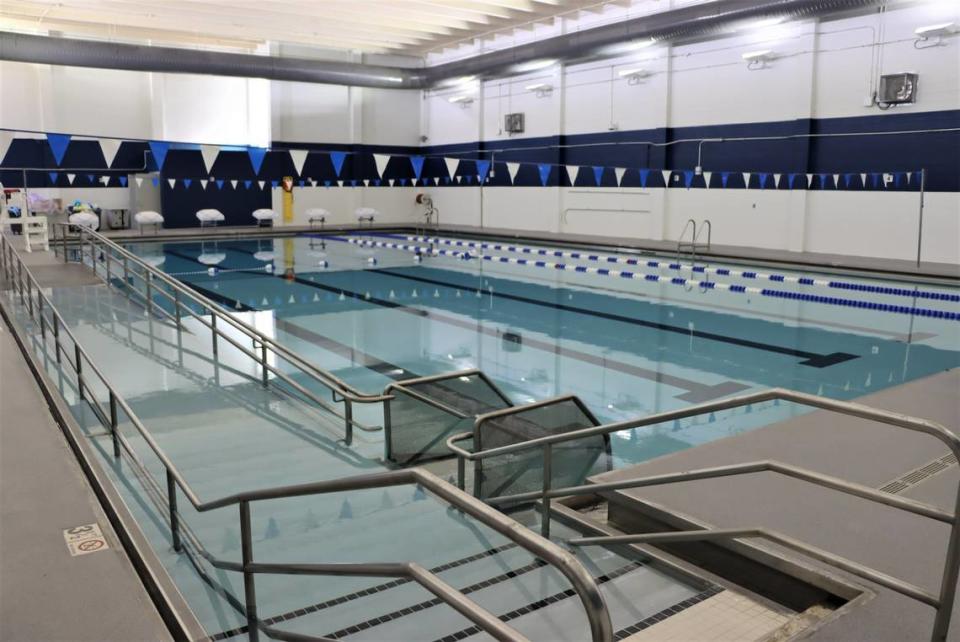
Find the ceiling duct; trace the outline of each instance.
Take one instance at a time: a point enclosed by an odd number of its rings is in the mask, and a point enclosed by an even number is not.
[[[490,77],[511,72],[516,65],[540,59],[579,60],[600,56],[604,48],[619,43],[652,39],[671,42],[703,38],[718,34],[742,21],[773,18],[802,19],[867,9],[880,4],[884,0],[717,0],[614,23],[427,68],[410,68],[171,48],[0,32],[0,60],[45,64],[157,72],[264,78],[274,80],[400,89],[418,89],[430,87],[449,78],[467,76]]]

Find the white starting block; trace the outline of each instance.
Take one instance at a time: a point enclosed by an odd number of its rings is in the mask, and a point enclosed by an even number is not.
[[[25,248],[25,252],[33,252],[34,250],[45,251],[49,251],[48,219],[44,216],[30,216],[22,218],[18,221],[22,226]]]
[[[360,225],[367,221],[372,228],[375,218],[380,214],[376,209],[368,207],[362,207],[355,210],[355,215]]]
[[[323,208],[311,208],[306,211],[306,215],[308,219],[308,223],[312,229],[316,224],[319,224],[320,229],[323,229],[326,219],[330,216],[330,212]]]

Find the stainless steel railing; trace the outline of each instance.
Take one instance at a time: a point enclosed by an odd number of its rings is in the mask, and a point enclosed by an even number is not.
[[[79,258],[82,262],[89,251],[89,265],[112,286],[112,278],[121,279],[126,291],[135,293],[144,300],[148,312],[156,312],[173,320],[180,331],[184,312],[211,331],[213,355],[217,354],[219,341],[223,340],[260,365],[263,385],[268,385],[271,374],[317,405],[345,421],[345,443],[351,444],[354,427],[367,432],[380,430],[381,426],[370,426],[353,419],[353,404],[375,404],[389,401],[389,395],[363,393],[335,375],[319,368],[253,327],[223,310],[218,304],[186,286],[99,233],[82,227],[59,223],[54,225],[54,230],[60,229],[59,244],[65,262],[69,261],[68,244],[71,230],[76,230],[76,241]],[[271,355],[293,365],[296,370],[331,391],[332,402],[344,404],[342,412],[317,396],[270,362]],[[252,350],[224,331],[224,327],[232,328],[251,341]],[[173,308],[172,314],[154,303],[155,294],[164,297]],[[97,249],[102,253],[103,261],[98,260]],[[200,312],[195,311],[190,304],[198,307]],[[142,291],[136,289],[139,283],[142,287]]]
[[[710,250],[712,233],[712,222],[708,219],[704,219],[699,230],[696,221],[691,218],[686,223],[677,242],[677,261],[679,262],[683,248],[688,248],[691,253],[691,260],[695,262],[698,249]],[[699,239],[704,227],[707,231],[707,238],[705,244],[700,244]],[[691,239],[688,243],[684,241],[687,230],[692,228]]]
[[[520,634],[455,589],[415,564],[259,564],[254,561],[250,514],[252,502],[417,483],[437,497],[507,538],[554,567],[567,578],[582,602],[594,642],[612,642],[613,632],[609,612],[596,581],[573,555],[475,498],[428,472],[416,469],[367,474],[346,478],[243,492],[203,502],[129,405],[82,347],[5,235],[0,234],[0,269],[32,321],[38,325],[46,349],[47,335],[52,333],[57,364],[71,368],[75,375],[78,397],[87,403],[112,438],[114,457],[119,458],[123,449],[136,461],[139,457],[120,429],[120,412],[126,415],[129,422],[163,466],[166,480],[167,510],[173,548],[182,552],[181,522],[177,506],[177,487],[198,513],[234,505],[239,507],[242,560],[240,564],[220,560],[206,553],[204,557],[217,567],[244,573],[244,605],[250,639],[257,640],[260,631],[279,639],[323,639],[284,632],[259,623],[254,575],[266,573],[360,576],[404,574],[429,590],[492,636],[501,640],[525,640]],[[107,409],[93,393],[87,381],[95,379],[107,392]],[[73,345],[72,352],[63,346],[65,338]]]
[[[734,539],[742,537],[762,537],[802,552],[932,606],[937,610],[931,639],[937,642],[945,641],[950,622],[960,570],[960,487],[957,492],[953,514],[931,506],[899,497],[844,480],[774,461],[765,461],[644,478],[555,489],[549,476],[552,465],[552,448],[557,443],[617,432],[773,400],[783,400],[926,434],[942,441],[960,460],[960,438],[945,427],[935,422],[848,402],[777,388],[705,403],[619,422],[552,435],[492,449],[470,452],[455,444],[473,437],[472,433],[460,433],[449,438],[446,446],[458,456],[458,485],[463,486],[464,460],[474,461],[539,448],[543,458],[544,481],[542,490],[502,496],[487,500],[492,506],[540,500],[544,523],[550,520],[551,500],[561,497],[594,494],[607,491],[767,471],[783,474],[817,485],[903,510],[949,524],[951,528],[939,593],[935,596],[916,586],[856,563],[798,542],[781,534],[760,528],[633,535],[614,538],[594,538],[575,540],[571,543],[661,542],[700,539]]]

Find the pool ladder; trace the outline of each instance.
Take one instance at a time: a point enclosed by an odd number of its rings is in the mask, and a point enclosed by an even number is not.
[[[677,261],[679,262],[685,248],[689,250],[691,260],[695,262],[698,248],[710,252],[712,231],[712,224],[709,219],[705,219],[700,223],[701,227],[698,231],[697,221],[691,218],[687,222],[677,241]],[[700,235],[705,228],[707,232],[706,242],[702,245],[699,241]],[[685,241],[687,234],[687,230],[691,230],[690,241]]]

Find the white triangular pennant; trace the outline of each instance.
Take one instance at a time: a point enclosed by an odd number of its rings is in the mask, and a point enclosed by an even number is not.
[[[459,159],[453,158],[449,158],[445,157],[444,160],[448,173],[451,178],[456,175],[456,171],[459,165]]]
[[[99,142],[107,167],[111,167],[122,141],[117,139],[111,139],[101,138]]]
[[[8,131],[0,131],[0,163],[2,163],[11,144],[15,136],[14,132]]]
[[[390,156],[385,154],[373,154],[378,174],[382,178],[387,164],[390,160]]]
[[[806,176],[807,186],[810,187],[812,186],[812,182],[813,174],[811,173],[806,173],[805,176]]]
[[[337,180],[337,183],[339,187],[343,187],[344,185],[344,180]]]
[[[239,182],[238,180],[234,179],[229,181],[233,189],[237,189]]]
[[[912,172],[907,172],[906,175],[907,184],[910,184],[912,179]],[[0,159],[2,159],[2,156],[0,156]]]
[[[111,178],[108,176],[101,176],[99,180],[103,185],[107,186]]]
[[[258,183],[260,189],[263,190],[266,184],[266,181],[262,180],[259,180]]]
[[[309,152],[308,150],[303,150],[291,149],[289,153],[298,175],[302,175],[304,165]]]
[[[626,170],[625,168],[614,168],[616,179],[618,187],[621,183]]]
[[[704,171],[703,173],[705,184],[705,185],[709,190],[711,180],[712,172],[708,171]]]
[[[212,167],[216,160],[220,152],[219,146],[207,145],[201,145],[201,149],[200,149],[205,167],[208,174],[212,171]]]
[[[141,187],[144,179],[142,177],[138,176],[136,177],[135,178],[135,182],[138,188]]]
[[[866,187],[867,181],[867,174],[865,173],[861,173],[860,175],[862,182],[863,186]]]
[[[567,165],[566,170],[569,182],[570,182],[571,186],[575,183],[577,175],[579,171],[579,165]]]
[[[506,163],[509,175],[512,183],[514,182],[521,163],[513,163],[509,162]]]
[[[835,188],[838,188],[840,184],[839,177],[840,179],[840,174],[833,174],[834,184]]]
[[[781,176],[783,176],[779,173],[775,173],[773,174],[774,178],[774,181],[775,187],[779,188]]]
[[[202,179],[199,181],[203,190],[206,190],[208,184],[208,180],[206,179]]]
[[[463,177],[461,176],[457,176],[456,178],[456,182],[461,185],[463,181]]]
[[[669,187],[669,180],[672,173],[672,170],[661,170],[662,175],[665,186]]]
[[[368,187],[370,182],[370,180],[368,179],[363,179],[363,183],[365,187]]]
[[[317,187],[318,183],[318,181],[314,179],[310,178],[312,179],[309,179],[312,187]]]
[[[388,183],[391,188],[392,187],[394,186],[395,179],[392,178],[388,180]]]
[[[167,179],[169,186],[172,190],[175,187],[176,179]]]
[[[742,174],[743,176],[745,187],[749,187],[750,180],[751,174],[750,172],[743,172]]]
[[[67,174],[68,182],[71,186],[72,185],[76,176],[76,174],[69,173]]]

